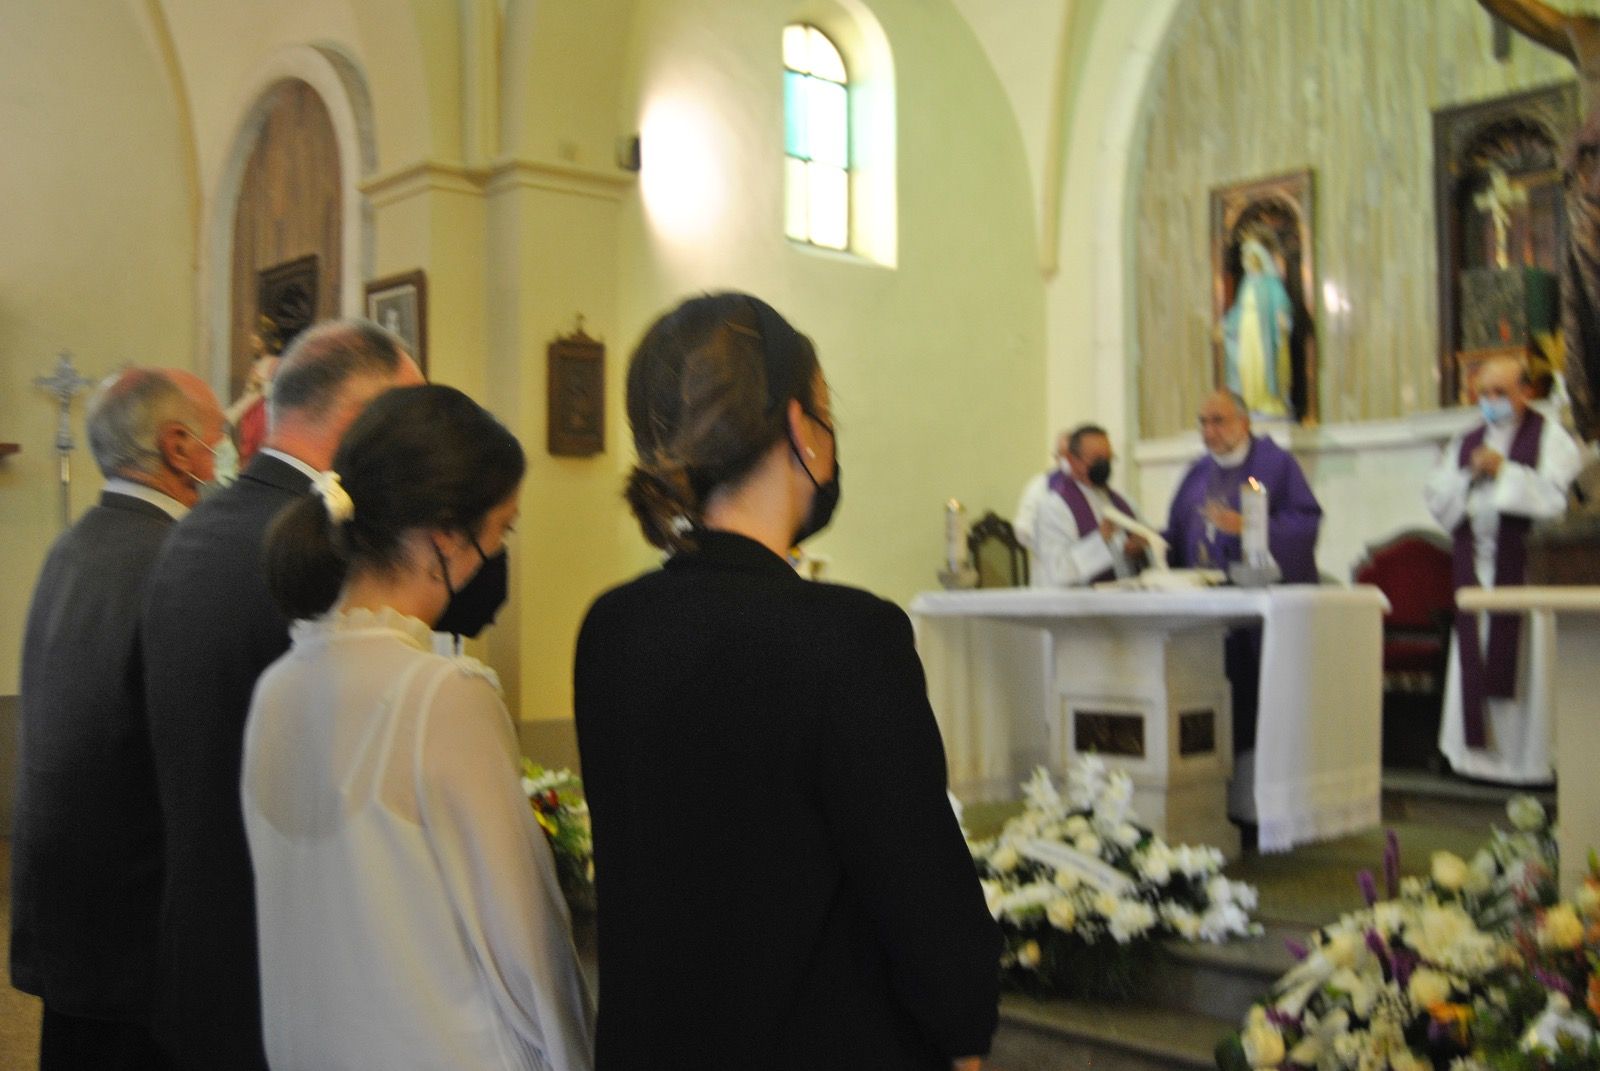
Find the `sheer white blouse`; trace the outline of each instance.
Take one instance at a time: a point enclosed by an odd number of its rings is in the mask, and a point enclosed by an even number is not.
[[[294,625],[292,647],[258,681],[246,726],[241,796],[255,879],[266,1051],[274,1071],[317,1068],[435,1068],[588,1071],[593,1062],[591,1005],[571,941],[569,921],[550,851],[520,788],[512,729],[493,673],[475,660],[434,655],[428,626],[396,612],[356,610]]]

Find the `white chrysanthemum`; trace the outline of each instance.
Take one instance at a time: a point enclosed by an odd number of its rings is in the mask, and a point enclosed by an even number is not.
[[[1075,814],[1066,819],[1062,826],[1063,831],[1068,838],[1074,838],[1085,833],[1090,832],[1091,828],[1089,821],[1083,815]]]
[[[1053,782],[1047,769],[1043,765],[1036,767],[1031,778],[1022,787],[1024,798],[1028,806],[1050,815],[1058,813],[1061,809],[1061,797]]]
[[[1146,880],[1158,886],[1166,885],[1171,877],[1170,853],[1164,852],[1147,851],[1141,854],[1134,863],[1139,874]]]
[[[1094,858],[1099,858],[1102,846],[1101,841],[1093,833],[1086,833],[1078,836],[1073,843],[1077,851]]]
[[[1427,967],[1420,967],[1411,973],[1407,988],[1407,992],[1414,1007],[1420,1009],[1427,1009],[1449,1000],[1455,988],[1453,981],[1448,975]]]
[[[1121,900],[1107,917],[1109,930],[1114,938],[1120,943],[1126,943],[1133,938],[1143,934],[1157,923],[1157,912],[1148,904],[1141,901]]]
[[[1142,832],[1131,823],[1123,822],[1114,829],[1111,835],[1113,840],[1122,847],[1130,849],[1138,845],[1143,836]]]
[[[1053,927],[1064,932],[1071,932],[1077,921],[1077,907],[1069,897],[1059,897],[1048,904],[1046,908],[1046,918]]]
[[[1037,915],[1044,906],[1060,894],[1052,882],[1035,881],[1005,893],[1000,902],[1000,915],[1014,921],[1030,915]]]
[[[1075,810],[1092,811],[1105,786],[1107,778],[1107,768],[1103,760],[1095,755],[1081,755],[1069,772],[1067,780],[1068,799]]]

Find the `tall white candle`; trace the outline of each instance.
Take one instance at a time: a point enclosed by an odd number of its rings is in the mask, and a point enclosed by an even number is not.
[[[1248,565],[1255,566],[1264,564],[1269,558],[1268,539],[1268,492],[1259,481],[1251,477],[1240,491],[1240,510],[1242,517],[1242,540],[1243,560]]]
[[[946,503],[946,564],[949,571],[953,573],[957,572],[966,559],[966,536],[962,504],[953,498]]]

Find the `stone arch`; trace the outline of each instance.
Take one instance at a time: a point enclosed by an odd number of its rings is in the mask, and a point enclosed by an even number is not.
[[[374,229],[371,205],[360,191],[361,180],[373,174],[378,161],[371,97],[361,69],[339,49],[328,45],[300,45],[279,50],[265,59],[248,79],[250,104],[239,121],[206,212],[202,248],[202,299],[209,378],[219,392],[226,391],[229,363],[230,292],[222,277],[232,260],[233,225],[245,169],[272,104],[275,88],[286,79],[306,83],[318,95],[331,120],[338,149],[342,195],[340,315],[359,315],[363,309],[363,281],[371,275],[374,256]]]

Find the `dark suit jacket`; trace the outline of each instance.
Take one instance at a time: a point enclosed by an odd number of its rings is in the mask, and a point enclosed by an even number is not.
[[[773,1069],[945,1069],[951,1057],[987,1052],[997,1016],[999,937],[947,798],[944,756],[906,614],[860,589],[804,581],[779,556],[740,535],[706,532],[697,550],[601,597],[590,610],[578,643],[575,677],[577,729],[595,840],[601,997],[597,1057],[599,1071],[684,1068]]]
[[[43,567],[27,618],[21,671],[19,783],[13,830],[11,977],[15,987],[42,997],[53,1011],[75,1016],[143,1022],[154,975],[156,923],[161,871],[161,826],[146,726],[138,630],[141,603],[152,564],[173,523],[169,514],[140,498],[109,492],[54,544]]]
[[[156,566],[144,608],[145,669],[152,745],[165,826],[166,878],[160,924],[160,985],[153,1024],[160,1044],[171,1055],[197,1069],[263,1068],[253,881],[239,796],[244,724],[256,679],[288,646],[288,625],[266,588],[261,561],[263,538],[276,513],[309,490],[308,477],[279,459],[258,454],[234,485],[207,499],[175,527]]]

